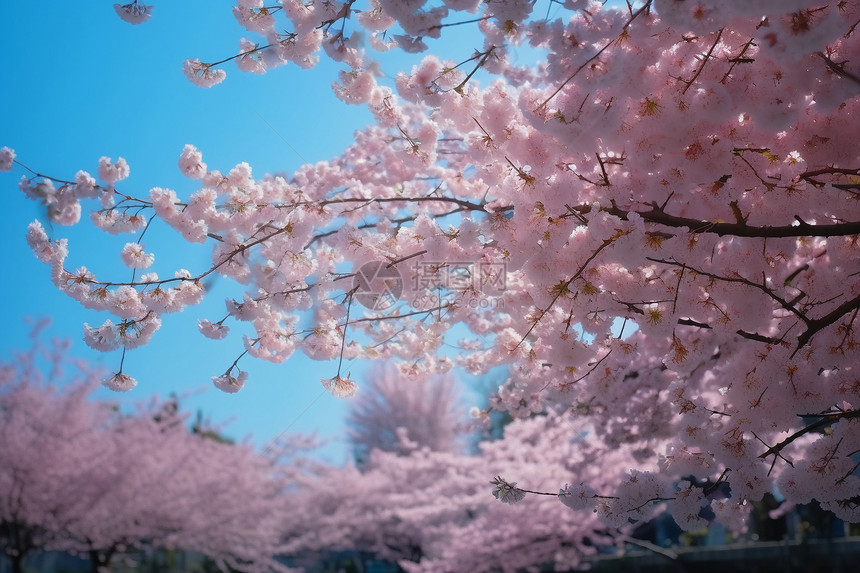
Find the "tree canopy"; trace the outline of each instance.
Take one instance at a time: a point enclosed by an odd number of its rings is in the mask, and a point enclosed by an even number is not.
[[[560,501],[578,510],[594,510],[609,527],[643,518],[655,503],[666,503],[681,527],[697,527],[713,516],[732,527],[742,522],[750,503],[776,488],[791,502],[818,501],[845,520],[860,521],[858,318],[860,310],[860,150],[856,137],[860,110],[859,3],[854,0],[646,0],[614,8],[590,1],[479,0],[326,2],[239,0],[232,13],[258,40],[240,39],[238,54],[213,63],[189,58],[183,70],[193,83],[209,88],[225,80],[224,62],[234,61],[243,72],[263,73],[288,63],[310,68],[323,56],[344,66],[332,89],[346,104],[367,106],[375,119],[341,155],[282,176],[256,176],[246,162],[222,172],[204,163],[202,150],[188,144],[179,157],[180,170],[200,188],[183,196],[166,185],[137,196],[122,187],[130,168],[123,158],[100,158],[97,173],[38,175],[22,165],[9,147],[0,151],[0,169],[22,172],[21,191],[46,205],[53,224],[79,225],[84,204],[96,229],[129,237],[119,254],[127,269],[107,278],[68,264],[68,243],[36,220],[26,238],[59,289],[86,307],[115,316],[83,331],[87,344],[99,350],[132,350],[158,334],[162,316],[198,303],[208,294],[203,282],[214,274],[243,285],[244,295],[228,301],[223,315],[199,322],[202,335],[221,339],[237,323],[250,329],[234,362],[212,378],[217,388],[234,393],[250,382],[240,362],[253,357],[281,363],[297,352],[339,364],[324,386],[336,396],[352,396],[357,384],[342,368],[343,359],[398,359],[403,377],[447,372],[456,366],[476,376],[503,367],[508,377],[491,398],[492,408],[523,418],[546,413],[596,435],[592,460],[617,476],[608,482],[558,483]],[[458,62],[426,55],[386,86],[373,51],[423,52],[429,39],[458,24],[474,26],[481,47]],[[211,266],[156,275],[142,236],[155,218],[174,228],[176,240],[211,245]],[[519,502],[531,489],[514,469],[492,481],[503,502]],[[136,2],[115,8],[122,19],[138,24],[158,13]],[[528,44],[543,54],[534,66],[513,62],[509,47]],[[115,390],[130,390],[138,382],[121,368],[104,382]],[[626,462],[609,461],[620,447],[631,453]]]

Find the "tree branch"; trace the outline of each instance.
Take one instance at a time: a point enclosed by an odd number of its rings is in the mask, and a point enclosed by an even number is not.
[[[758,456],[763,459],[770,455],[779,455],[784,448],[800,437],[806,434],[829,425],[842,419],[849,419],[860,418],[860,409],[847,411],[824,414],[822,418],[808,425],[789,436],[777,444],[768,448],[768,450]]]

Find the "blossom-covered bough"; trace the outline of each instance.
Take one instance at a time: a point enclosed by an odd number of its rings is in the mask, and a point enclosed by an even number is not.
[[[682,527],[698,527],[711,516],[740,525],[750,503],[776,487],[790,502],[818,501],[844,519],[860,521],[860,379],[857,329],[860,306],[860,152],[856,136],[860,109],[860,4],[856,0],[652,1],[612,9],[587,1],[537,3],[518,0],[320,2],[239,0],[233,14],[266,42],[240,40],[239,69],[260,73],[289,62],[311,67],[322,52],[345,66],[333,90],[345,103],[367,105],[376,119],[339,158],[299,168],[291,177],[255,176],[245,162],[225,173],[209,168],[196,148],[186,145],[178,163],[184,175],[200,181],[200,189],[185,198],[165,187],[137,197],[121,187],[129,166],[102,157],[97,180],[84,171],[66,180],[26,174],[20,189],[46,204],[54,223],[77,224],[83,198],[100,201],[89,220],[108,233],[142,232],[155,216],[173,227],[185,241],[212,244],[212,266],[202,270],[136,274],[154,259],[134,238],[121,254],[133,274],[107,279],[65,264],[69,246],[33,222],[27,238],[37,257],[50,265],[56,286],[89,308],[111,311],[118,319],[84,330],[88,344],[103,351],[144,345],[160,326],[160,316],[199,303],[206,294],[202,280],[215,273],[246,286],[244,296],[228,302],[224,315],[199,323],[202,334],[219,339],[238,321],[252,326],[242,353],[280,363],[299,351],[314,359],[400,359],[403,374],[443,372],[457,365],[476,375],[504,365],[509,375],[491,404],[522,418],[543,410],[588,420],[606,449],[633,444],[640,467],[659,462],[659,471],[630,475],[615,492],[566,486],[561,501],[595,509],[611,524],[637,519],[654,501],[666,502]],[[358,32],[365,32],[372,50],[420,51],[447,26],[471,20],[484,44],[461,64],[428,56],[384,86]],[[363,264],[380,264],[403,278],[393,305],[373,309],[356,303]],[[209,86],[225,78],[222,68],[190,59],[184,69],[194,83]],[[509,57],[510,45],[528,43],[546,54],[536,67],[517,66]],[[215,383],[235,392],[246,382],[236,360]],[[346,396],[354,389],[339,370],[326,385]],[[11,169],[15,152],[3,149],[0,166]],[[312,327],[299,324],[310,313]]]

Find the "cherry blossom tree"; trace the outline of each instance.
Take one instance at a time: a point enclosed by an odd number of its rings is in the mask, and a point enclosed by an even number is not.
[[[231,445],[190,433],[173,402],[154,400],[134,415],[123,415],[115,405],[89,399],[99,374],[80,362],[74,380],[61,375],[63,348],[47,357],[53,373],[43,377],[39,346],[2,365],[0,385],[0,515],[0,542],[16,573],[22,571],[23,559],[34,550],[59,550],[89,556],[95,572],[104,570],[116,555],[139,549],[178,549],[203,553],[222,566],[245,571],[290,571],[272,558],[278,553],[284,482],[268,460],[248,447]]]
[[[638,518],[652,504],[665,502],[683,527],[698,527],[705,509],[739,529],[751,503],[777,487],[791,504],[815,500],[844,519],[860,521],[857,453],[860,449],[857,317],[860,312],[860,152],[856,140],[860,100],[859,35],[860,5],[856,0],[645,0],[614,9],[584,0],[545,3],[516,0],[321,2],[238,0],[233,16],[263,42],[241,38],[237,55],[212,63],[189,58],[183,70],[194,83],[209,87],[225,79],[224,62],[235,60],[239,69],[259,74],[288,63],[310,68],[322,54],[344,65],[333,90],[345,103],[368,106],[376,119],[339,158],[301,167],[290,176],[255,176],[246,162],[223,173],[204,164],[202,152],[189,144],[180,154],[179,169],[201,187],[186,197],[164,186],[138,197],[122,187],[130,169],[124,159],[100,158],[96,177],[86,172],[40,176],[5,147],[0,153],[0,168],[23,172],[20,190],[45,204],[54,224],[79,224],[83,202],[95,205],[88,220],[109,234],[138,233],[120,249],[127,271],[109,279],[68,263],[69,245],[34,221],[26,234],[35,255],[50,267],[55,286],[88,308],[111,312],[116,318],[84,329],[84,338],[94,349],[127,351],[149,342],[165,315],[198,303],[206,296],[203,280],[216,273],[245,287],[221,315],[199,323],[203,335],[220,339],[237,322],[251,327],[240,356],[213,380],[223,391],[238,391],[247,381],[239,362],[245,355],[281,363],[297,351],[315,359],[339,359],[337,374],[323,383],[336,395],[353,395],[356,386],[339,368],[345,359],[400,359],[407,374],[436,374],[458,365],[474,375],[505,367],[509,375],[493,397],[493,407],[523,418],[543,412],[576,417],[604,438],[597,460],[623,446],[637,452],[627,479],[563,488],[561,500],[580,499],[613,526]],[[176,240],[211,244],[212,265],[163,277],[144,270],[153,260],[139,239],[154,216],[176,229]],[[386,86],[371,50],[416,53],[454,24],[474,25],[481,47],[458,62],[426,56]],[[503,501],[519,500],[532,485],[515,467],[493,483]],[[542,52],[541,61],[530,67],[512,61],[511,46],[527,44]],[[137,383],[119,367],[107,385],[126,391]]]
[[[464,412],[460,405],[456,378],[451,374],[433,377],[406,377],[392,364],[378,364],[371,371],[351,406],[347,419],[350,440],[358,457],[362,458],[375,449],[397,453],[407,453],[418,447],[440,452],[455,452],[463,448]]]
[[[603,464],[592,464],[593,447],[584,433],[578,440],[571,440],[571,422],[552,415],[515,421],[506,427],[504,439],[481,443],[478,454],[440,451],[409,441],[406,431],[400,434],[403,442],[397,452],[374,447],[364,464],[335,467],[320,463],[308,463],[307,473],[298,478],[288,501],[291,509],[285,521],[287,552],[318,560],[331,553],[352,551],[397,563],[407,571],[520,571],[543,564],[563,571],[579,565],[583,556],[595,553],[600,546],[610,546],[628,538],[605,526],[594,512],[576,513],[558,502],[556,494],[531,496],[515,505],[498,503],[490,494],[487,475],[514,473],[538,487],[549,488],[574,476],[595,484],[612,485],[617,477],[603,472]],[[630,459],[629,447],[618,450],[606,457],[607,465]]]
[[[412,380],[398,375],[398,369],[387,365],[372,370],[352,406],[349,418],[353,434],[362,438],[365,457],[341,468],[305,459],[290,494],[290,512],[285,523],[288,553],[319,561],[328,555],[344,552],[396,562],[407,571],[520,571],[541,566],[563,571],[581,565],[582,558],[631,539],[632,526],[607,527],[599,511],[583,514],[570,511],[588,506],[584,483],[609,489],[617,488],[620,480],[643,477],[638,489],[651,493],[655,480],[640,472],[622,476],[604,469],[623,466],[636,458],[638,445],[624,444],[604,453],[601,438],[581,419],[553,414],[532,416],[506,425],[502,439],[480,442],[475,452],[467,455],[462,448],[440,447],[439,441],[421,439],[423,427],[448,427],[438,433],[462,436],[477,429],[451,413],[456,401],[447,390],[454,378]],[[527,492],[499,478],[494,479],[496,502],[490,494],[487,476],[512,472],[539,488],[550,488],[564,480],[577,479],[578,486],[567,486],[564,493]],[[662,509],[645,501],[636,516],[645,519]],[[602,498],[603,508],[610,509],[613,498]],[[601,455],[603,463],[594,463],[594,455]]]

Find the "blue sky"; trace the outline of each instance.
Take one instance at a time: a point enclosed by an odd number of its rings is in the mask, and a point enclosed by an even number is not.
[[[232,16],[230,0],[157,1],[152,19],[136,27],[118,19],[110,2],[82,0],[59,3],[0,2],[0,144],[15,148],[18,160],[43,174],[71,179],[79,168],[96,175],[99,156],[125,157],[132,173],[119,189],[143,197],[152,186],[171,187],[181,193],[195,190],[195,183],[182,177],[176,163],[185,143],[196,144],[210,168],[225,171],[246,160],[258,177],[268,172],[290,172],[303,163],[280,136],[311,162],[334,157],[352,141],[352,133],[371,119],[363,108],[347,107],[333,97],[330,87],[338,68],[325,60],[312,71],[287,65],[263,77],[240,73],[231,62],[225,66],[228,81],[211,89],[196,88],[182,75],[181,64],[188,56],[211,62],[235,54],[244,33]],[[98,397],[135,401],[151,395],[208,389],[183,401],[184,410],[201,409],[216,422],[232,419],[225,432],[238,439],[251,434],[260,445],[284,430],[319,433],[335,442],[327,451],[335,458],[344,454],[343,419],[346,403],[321,392],[320,378],[334,376],[336,363],[315,363],[298,355],[283,365],[275,365],[245,358],[240,365],[251,373],[248,385],[236,395],[227,395],[213,388],[209,377],[222,373],[242,349],[239,337],[213,343],[197,333],[196,319],[222,317],[229,280],[221,282],[203,305],[166,318],[151,344],[127,354],[125,371],[139,380],[139,387],[125,396],[102,390]],[[48,268],[34,259],[24,240],[27,224],[37,218],[47,222],[38,204],[24,198],[16,184],[25,171],[19,167],[0,176],[5,212],[0,238],[6,255],[0,279],[0,308],[4,321],[0,358],[27,346],[25,317],[53,316],[50,336],[73,339],[73,354],[116,370],[120,354],[92,352],[82,341],[82,323],[101,324],[109,315],[86,310],[51,286]],[[84,264],[106,278],[125,276],[118,253],[130,235],[114,237],[96,230],[88,222],[77,227],[54,227],[48,231],[53,238],[70,238],[70,268]],[[182,266],[199,273],[209,262],[208,248],[174,248],[176,235],[163,224],[146,233],[147,250],[156,253],[155,271],[166,277]]]

